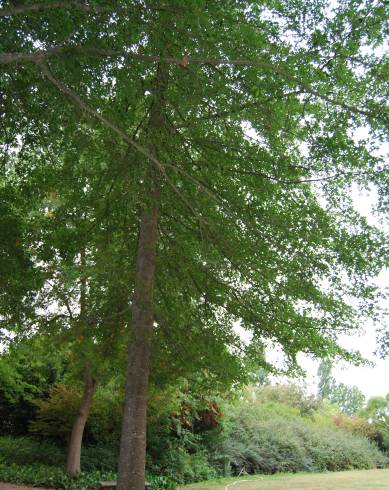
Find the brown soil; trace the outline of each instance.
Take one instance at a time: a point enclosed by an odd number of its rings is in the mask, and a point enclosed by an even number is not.
[[[50,489],[39,487],[35,487],[19,485],[8,483],[0,482],[0,490],[46,490],[50,490]]]

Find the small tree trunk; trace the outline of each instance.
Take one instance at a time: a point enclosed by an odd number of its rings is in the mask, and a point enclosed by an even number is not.
[[[121,438],[117,490],[144,490],[145,486],[146,421],[149,368],[150,346],[151,335],[153,327],[153,319],[152,298],[154,279],[157,236],[157,211],[155,207],[143,213],[141,220],[137,259],[135,287],[132,313],[133,323],[133,331],[135,339],[129,344],[127,378]]]
[[[73,476],[81,472],[81,452],[82,440],[85,426],[90,410],[96,387],[96,383],[91,374],[90,368],[88,366],[85,371],[85,377],[84,390],[79,409],[73,425],[70,439],[68,447],[66,467],[66,472]]]

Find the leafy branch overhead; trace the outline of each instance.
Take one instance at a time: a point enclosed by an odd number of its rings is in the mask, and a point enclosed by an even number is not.
[[[301,87],[301,93],[307,93],[333,104],[353,113],[371,117],[382,117],[382,109],[379,105],[373,111],[368,111],[348,104],[344,101],[314,90],[307,84],[287,71],[287,67],[281,68],[259,60],[231,59],[216,59],[212,58],[206,59],[201,59],[191,58],[185,55],[181,58],[176,58],[146,55],[134,53],[116,52],[112,50],[89,47],[77,46],[62,47],[49,48],[45,51],[41,51],[30,53],[0,53],[0,64],[33,62],[39,64],[43,61],[55,56],[65,56],[79,55],[109,57],[115,57],[120,59],[120,61],[137,60],[151,62],[173,64],[185,67],[191,64],[209,65],[213,66],[226,65],[255,67],[273,72],[282,77],[291,80],[297,85]]]

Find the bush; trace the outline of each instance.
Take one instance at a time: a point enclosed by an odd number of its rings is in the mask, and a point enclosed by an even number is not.
[[[205,439],[211,434],[220,430],[221,411],[218,402],[215,398],[202,395],[197,396],[192,393],[188,386],[184,385],[181,390],[176,388],[162,391],[155,390],[152,394],[150,402],[148,418],[147,457],[147,468],[151,473],[163,475],[179,483],[195,482],[214,478],[218,474],[210,463]]]
[[[81,459],[81,468],[85,471],[116,471],[119,451],[119,447],[114,447],[111,445],[97,445],[95,446],[87,446],[82,448]]]
[[[348,432],[358,435],[362,436],[372,441],[377,441],[379,438],[379,432],[374,424],[370,423],[365,419],[361,417],[355,416],[349,416],[342,414],[338,414],[335,418],[335,422],[336,426]]]
[[[336,428],[323,427],[317,426],[310,420],[295,414],[288,406],[272,403],[244,402],[230,411],[229,432],[220,443],[213,448],[213,458],[220,471],[225,471],[226,466],[230,465],[233,473],[237,473],[243,469],[250,473],[264,473],[310,471],[337,471],[351,469],[364,469],[373,468],[384,462],[385,458],[375,445],[371,444],[366,438],[360,437]]]
[[[79,407],[81,395],[79,389],[62,385],[55,385],[50,388],[48,398],[34,400],[34,404],[38,409],[35,420],[30,423],[30,431],[43,436],[49,436],[54,437],[65,443],[71,431],[73,423]]]
[[[0,480],[18,484],[25,484],[45,486],[57,489],[76,490],[91,488],[98,488],[100,480],[110,480],[115,478],[114,473],[105,473],[99,472],[87,473],[83,473],[76,477],[70,477],[61,469],[56,467],[36,464],[31,465],[19,466],[14,464],[10,465],[4,463],[0,463]]]
[[[305,427],[299,427],[299,433],[305,444],[307,453],[312,460],[315,471],[339,471],[351,469],[371,469],[384,462],[386,458],[384,456],[375,445],[371,444],[366,438],[354,435],[341,430],[330,428],[319,428],[308,425]]]
[[[48,348],[47,339],[43,336],[36,335],[22,340],[14,340],[8,345],[8,349],[2,350],[0,357],[0,434],[21,435],[27,432],[29,423],[35,415],[36,408],[32,403],[33,398],[41,398],[46,396],[50,386],[54,383],[61,382],[64,376],[67,362],[67,355],[66,350],[58,346]]]
[[[204,450],[191,453],[185,448],[176,447],[168,449],[159,459],[158,464],[153,465],[149,465],[150,469],[155,473],[163,474],[163,475],[177,483],[184,483],[208,480],[214,478],[218,475],[215,469],[210,465],[207,452]]]
[[[257,389],[255,393],[257,401],[264,403],[267,402],[274,402],[278,404],[283,404],[298,409],[300,416],[310,416],[317,410],[320,405],[320,401],[313,395],[306,394],[302,388],[294,384],[290,383],[289,384],[277,385],[268,385]]]
[[[14,464],[6,464],[0,460],[0,481],[2,481],[19,484],[28,484],[36,486],[46,486],[60,490],[77,490],[98,489],[100,481],[105,480],[116,480],[116,474],[112,472],[102,472],[98,471],[90,472],[84,472],[76,477],[70,477],[61,468],[37,464],[21,466]],[[151,485],[151,490],[176,490],[176,485],[171,480],[161,477],[148,476],[147,479]]]
[[[31,437],[14,437],[4,436],[0,438],[0,453],[2,461],[9,464],[23,465],[40,464],[47,466],[53,466],[62,468],[65,466],[66,452],[65,448],[59,446],[51,442]],[[95,446],[83,446],[81,456],[81,467],[85,472],[104,471],[116,471],[118,458],[118,447],[113,447],[109,445],[97,445]]]
[[[37,463],[42,463],[48,466],[53,466],[62,467],[65,463],[65,450],[52,443],[39,439],[35,439],[31,437],[16,437],[4,436],[0,438],[0,454],[2,461],[9,464],[24,465],[29,465]]]
[[[50,388],[48,397],[44,399],[38,399],[33,402],[38,410],[35,419],[30,424],[30,432],[44,436],[48,436],[60,441],[62,443],[66,443],[72,428],[73,423],[79,408],[81,393],[79,388],[62,385],[55,385]],[[117,440],[120,429],[121,405],[117,394],[114,395],[111,391],[100,387],[95,394],[90,412],[85,429],[84,436],[84,441],[88,444],[96,444],[100,445],[102,442],[112,444],[112,440]]]
[[[65,450],[52,443],[43,440],[30,437],[20,437],[14,438],[6,436],[0,438],[0,481],[5,481],[13,483],[22,483],[34,485],[47,486],[58,489],[73,489],[99,488],[100,480],[111,480],[117,478],[115,473],[117,466],[118,449],[107,446],[96,446],[82,447],[82,474],[76,478],[69,477],[64,471],[65,459]],[[149,475],[147,478],[151,485],[152,490],[174,490],[176,487],[174,483],[166,477]]]

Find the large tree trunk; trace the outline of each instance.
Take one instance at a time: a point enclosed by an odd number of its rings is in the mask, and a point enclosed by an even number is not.
[[[132,309],[132,337],[129,344],[128,353],[128,363],[119,460],[117,490],[145,490],[146,429],[147,407],[150,350],[154,319],[153,306],[153,295],[158,234],[158,208],[160,193],[160,185],[156,167],[150,169],[145,198],[146,203],[140,218],[140,229],[138,241],[134,295]],[[150,116],[150,138],[153,142],[151,148],[152,153],[158,158],[157,144],[162,141],[165,123],[164,109],[165,105],[165,92],[167,84],[167,68],[159,65],[156,80],[156,86],[155,97]]]
[[[85,371],[85,377],[84,390],[79,409],[73,425],[70,439],[68,447],[66,467],[66,472],[73,476],[81,472],[81,452],[82,440],[85,426],[91,407],[96,387],[96,382],[93,378],[89,367],[87,367]]]
[[[117,490],[144,490],[145,486],[146,424],[150,345],[153,322],[152,298],[154,278],[157,235],[157,212],[155,208],[144,213],[141,219],[134,298],[132,315],[133,319],[133,331],[135,338],[129,343],[127,378],[121,438]]]

